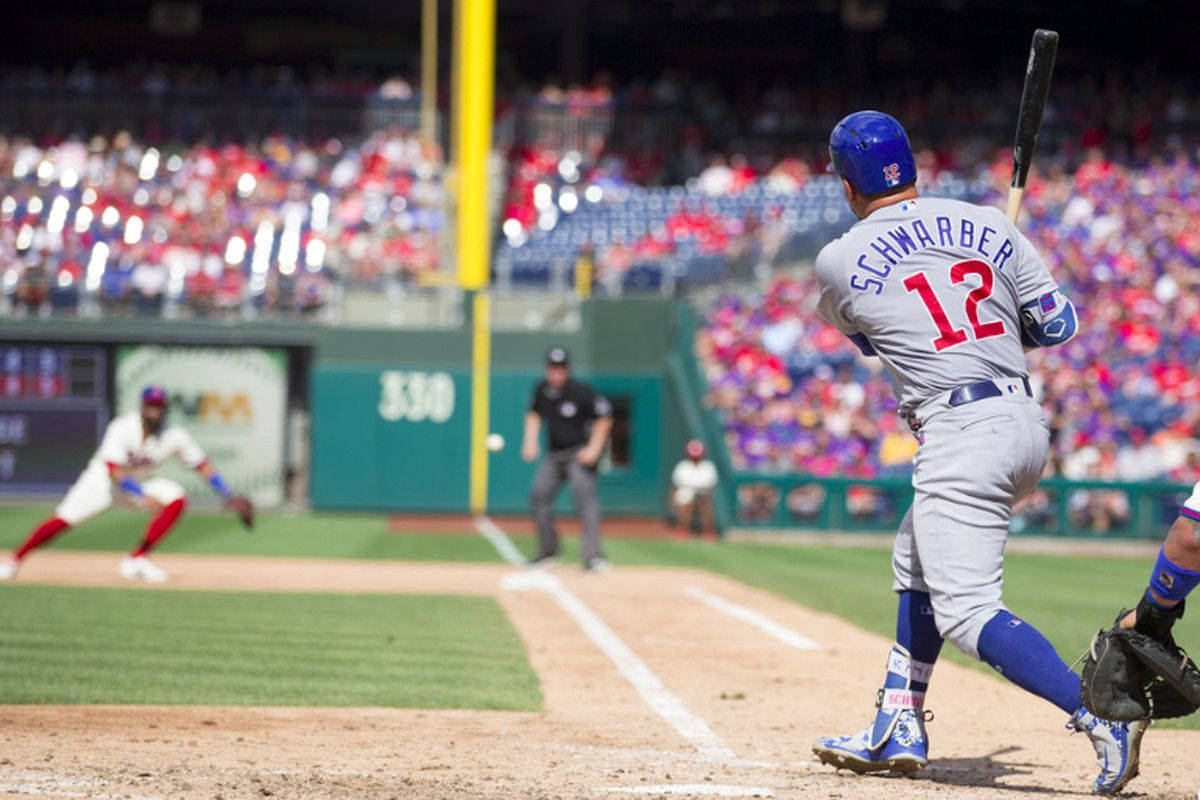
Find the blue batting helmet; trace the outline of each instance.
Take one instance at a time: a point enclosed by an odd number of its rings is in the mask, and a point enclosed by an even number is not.
[[[859,192],[869,195],[879,194],[916,180],[916,166],[907,136],[899,121],[887,114],[870,109],[849,114],[835,126],[830,137],[829,147],[831,159],[830,169],[845,179]]]

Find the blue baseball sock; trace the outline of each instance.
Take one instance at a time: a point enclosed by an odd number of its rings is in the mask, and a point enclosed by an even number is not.
[[[1049,701],[1070,715],[1082,706],[1079,677],[1059,656],[1050,642],[1034,627],[1007,611],[999,611],[982,629],[977,647],[981,658],[1013,683]]]
[[[899,593],[899,598],[896,627],[896,641],[914,661],[932,665],[938,657],[943,641],[935,625],[931,601],[929,593],[908,590]],[[915,691],[925,691],[928,682],[914,680],[908,685],[908,678],[889,671],[885,680],[884,688],[910,688]]]
[[[936,661],[944,641],[936,627],[930,595],[926,592],[908,590],[898,593],[898,608],[896,628],[896,641],[907,649],[911,656],[916,660],[931,663]]]
[[[1161,608],[1166,607],[1156,601],[1155,596],[1176,604],[1184,599],[1200,582],[1200,572],[1191,571],[1177,565],[1167,558],[1164,548],[1160,548],[1156,563],[1153,569],[1146,596],[1148,600]]]

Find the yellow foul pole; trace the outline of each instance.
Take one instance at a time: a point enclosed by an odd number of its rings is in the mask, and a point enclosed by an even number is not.
[[[489,431],[490,323],[489,299],[485,292],[488,278],[489,248],[487,205],[488,186],[487,165],[491,147],[493,104],[495,26],[495,0],[456,0],[454,61],[455,79],[454,138],[454,176],[457,201],[455,248],[460,286],[472,293],[471,316],[473,330],[469,502],[472,513],[481,513],[486,510],[488,478],[485,439]]]

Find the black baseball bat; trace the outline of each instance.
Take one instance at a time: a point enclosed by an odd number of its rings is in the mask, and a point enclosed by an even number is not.
[[[1059,37],[1056,31],[1037,29],[1033,35],[1019,110],[1013,154],[1012,175],[1006,213],[1012,222],[1016,221],[1029,169],[1031,164],[1047,98]]]

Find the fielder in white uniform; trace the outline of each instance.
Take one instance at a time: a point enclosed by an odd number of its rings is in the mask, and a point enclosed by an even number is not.
[[[678,462],[671,473],[672,490],[670,503],[674,520],[674,538],[685,539],[691,535],[694,519],[699,516],[701,534],[714,541],[718,536],[713,505],[713,494],[718,482],[718,472],[713,462],[705,457],[706,450],[701,440],[693,439],[685,444],[685,458]]]
[[[161,386],[147,386],[142,393],[140,410],[115,417],[109,423],[97,452],[56,509],[54,515],[40,524],[10,558],[0,561],[0,580],[13,579],[23,559],[34,549],[48,542],[63,530],[81,524],[118,502],[148,510],[152,516],[141,544],[122,560],[119,573],[126,579],[159,582],[167,579],[167,573],[148,559],[147,554],[173,527],[186,506],[186,493],[179,483],[152,474],[169,459],[175,458],[202,474],[226,501],[234,497],[231,489],[209,463],[204,451],[184,429],[167,423],[168,395]]]
[[[815,268],[820,287],[818,311],[869,356],[878,356],[892,378],[900,410],[921,443],[914,460],[914,503],[900,525],[893,552],[894,588],[899,596],[896,635],[873,724],[860,734],[819,738],[812,751],[824,762],[856,771],[915,771],[929,763],[923,700],[943,639],[991,665],[1010,680],[1071,714],[1071,726],[1090,735],[1101,769],[1092,791],[1115,793],[1135,775],[1144,722],[1120,723],[1098,720],[1082,706],[1079,678],[1034,627],[1006,610],[1001,593],[1003,555],[1013,504],[1033,491],[1048,457],[1048,427],[1030,389],[1023,347],[1053,346],[1069,341],[1077,325],[1075,313],[1031,244],[999,210],[952,200],[917,197],[915,165],[906,135],[896,119],[875,111],[851,114],[835,127],[830,142],[832,161],[859,222],[820,252]]]

